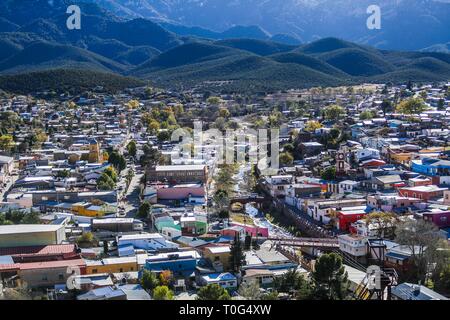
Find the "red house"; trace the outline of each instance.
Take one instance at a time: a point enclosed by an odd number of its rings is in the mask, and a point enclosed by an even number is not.
[[[427,185],[425,186],[419,186],[413,187],[399,188],[399,194],[404,197],[408,197],[422,199],[420,200],[428,201],[435,198],[442,197],[445,190],[449,190],[446,188],[441,188],[435,185]]]
[[[339,230],[341,230],[349,232],[352,224],[361,219],[367,214],[367,207],[365,206],[360,206],[356,207],[351,207],[343,208],[340,210],[336,210],[336,225]]]

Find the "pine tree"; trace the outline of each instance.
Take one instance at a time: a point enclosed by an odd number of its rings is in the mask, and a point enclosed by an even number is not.
[[[238,234],[237,233],[230,249],[230,267],[233,272],[238,273],[240,270],[241,266],[245,265],[246,264],[244,251],[243,250],[243,245],[241,240]]]

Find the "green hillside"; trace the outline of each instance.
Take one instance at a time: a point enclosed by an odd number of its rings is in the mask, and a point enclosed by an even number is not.
[[[30,72],[25,74],[9,75],[0,76],[0,89],[6,91],[22,94],[26,94],[32,92],[48,90],[52,91],[61,92],[69,91],[73,94],[89,90],[98,86],[102,86],[106,92],[115,92],[127,88],[141,86],[145,84],[140,80],[119,76],[115,74],[99,72],[83,70],[63,69],[57,69],[38,72]]]
[[[251,39],[230,39],[228,40],[223,40],[215,42],[215,44],[229,47],[243,50],[251,52],[255,54],[265,56],[277,53],[286,52],[292,50],[297,47],[271,41]]]
[[[27,47],[18,53],[0,63],[0,71],[3,73],[14,73],[30,71],[38,71],[47,69],[64,68],[72,68],[89,69],[105,71],[121,72],[125,71],[125,66],[99,55],[93,53],[86,50],[71,46],[53,44],[45,42],[37,42]]]

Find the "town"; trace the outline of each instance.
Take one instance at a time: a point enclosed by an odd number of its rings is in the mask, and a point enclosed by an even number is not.
[[[81,93],[43,91],[20,95],[0,91],[0,195],[0,299],[21,300],[449,300],[450,291],[450,83],[410,83],[400,85],[389,83],[290,90],[275,93],[231,94],[220,92],[220,83],[210,83],[208,90],[200,86],[178,91],[146,86],[111,93],[100,86]],[[235,162],[222,161],[223,149],[229,140],[208,135],[190,144],[173,139],[173,133],[180,128],[192,134],[195,123],[200,123],[202,130],[221,132],[277,129],[276,141],[255,145],[251,139],[231,141]],[[271,158],[277,157],[278,166],[262,171],[259,161],[250,161],[251,157],[267,147]]]

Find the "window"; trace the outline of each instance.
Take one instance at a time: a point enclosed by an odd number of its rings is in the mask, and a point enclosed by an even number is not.
[[[48,279],[47,275],[43,275],[42,278],[43,281],[48,281]]]
[[[59,274],[58,277],[59,280],[64,280],[64,275],[63,274]]]
[[[47,196],[43,196],[42,199],[42,201],[47,201],[48,199],[48,197]]]
[[[93,269],[92,272],[93,273],[97,273],[99,271],[97,269]]]

